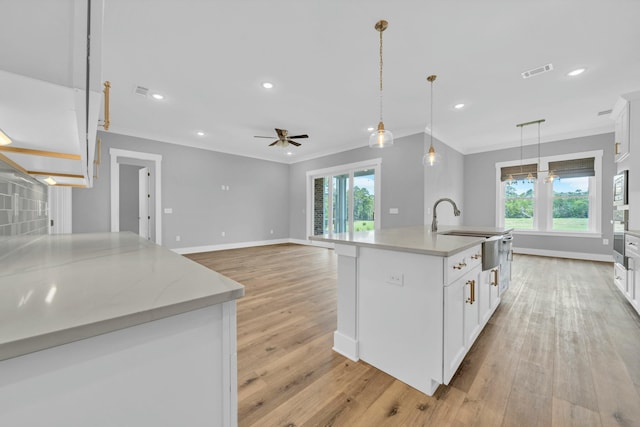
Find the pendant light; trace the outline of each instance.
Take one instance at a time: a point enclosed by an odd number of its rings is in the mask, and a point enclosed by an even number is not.
[[[380,107],[380,120],[377,129],[372,132],[369,138],[369,146],[381,148],[393,145],[394,140],[391,132],[385,129],[383,121],[383,57],[382,32],[385,31],[388,26],[388,22],[385,20],[381,20],[376,23],[374,28],[378,31],[380,36],[379,49],[379,85]]]
[[[538,154],[537,173],[548,173],[544,180],[545,183],[552,183],[557,177],[552,170],[541,170],[540,167],[540,147],[541,143],[540,132],[540,127],[541,123],[545,122],[545,119],[539,119],[541,120],[531,121],[515,125],[521,128],[521,166],[522,164],[522,142],[523,138],[522,133],[522,128],[529,125],[533,124],[537,124],[537,142]],[[526,179],[533,183],[536,179],[530,171]],[[512,178],[510,175],[510,179]]]
[[[436,153],[433,144],[433,83],[437,76],[435,75],[431,75],[426,78],[430,83],[431,92],[430,99],[430,146],[428,151],[423,157],[422,163],[426,166],[433,166],[436,161]]]

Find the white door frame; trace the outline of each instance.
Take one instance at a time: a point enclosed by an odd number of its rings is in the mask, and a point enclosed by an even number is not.
[[[306,226],[307,236],[313,236],[313,225],[314,215],[313,208],[314,186],[314,178],[332,176],[338,174],[350,174],[350,187],[349,204],[351,212],[353,211],[353,173],[358,170],[369,168],[375,170],[375,194],[374,205],[375,221],[374,223],[376,231],[381,228],[381,168],[382,158],[375,158],[373,159],[321,169],[306,171],[307,186],[306,197]],[[330,216],[332,214],[330,209]]]
[[[161,167],[162,155],[149,153],[110,148],[110,183],[111,187],[110,191],[111,195],[111,232],[120,232],[119,221],[119,189],[120,179],[118,158],[132,158],[142,160],[149,160],[154,162],[155,175],[155,207],[154,211],[155,219],[155,241],[158,245],[162,244],[161,185]]]
[[[150,238],[150,230],[149,228],[150,224],[149,215],[150,211],[149,198],[149,193],[150,189],[149,178],[150,168],[146,167],[143,167],[138,170],[138,178],[139,182],[138,191],[138,215],[139,213],[138,224],[139,228],[138,233],[141,237],[148,239]]]

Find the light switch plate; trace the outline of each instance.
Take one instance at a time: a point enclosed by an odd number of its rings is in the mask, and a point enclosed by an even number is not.
[[[389,211],[390,214],[397,214],[399,213],[399,209],[397,208],[390,208]]]

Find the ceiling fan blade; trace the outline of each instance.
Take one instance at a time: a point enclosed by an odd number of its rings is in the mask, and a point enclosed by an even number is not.
[[[301,144],[295,141],[288,139],[287,138],[287,142],[295,146],[300,146]]]
[[[260,138],[267,138],[271,139],[274,137],[270,136],[255,136],[253,137]]]
[[[268,145],[270,146],[273,146],[279,143],[280,141],[281,140],[277,140],[272,143]]]
[[[289,136],[288,138],[308,138],[310,137],[306,134],[302,134],[302,135]]]
[[[277,134],[280,139],[286,138],[288,132],[286,130],[275,128],[275,130]]]

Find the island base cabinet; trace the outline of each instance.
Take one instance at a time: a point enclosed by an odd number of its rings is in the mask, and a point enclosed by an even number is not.
[[[149,426],[162,427],[237,426],[236,311],[233,301],[203,308],[14,358],[0,361],[0,425],[15,427],[54,426],[77,427]]]
[[[359,355],[361,359],[426,394],[433,395],[441,381],[442,373],[442,298],[443,262],[441,257],[382,250],[359,247],[358,270],[359,274],[358,295]]]
[[[443,359],[443,383],[448,384],[460,365],[467,352],[481,331],[481,325],[479,315],[479,292],[480,267],[478,266],[444,288],[444,298]]]

